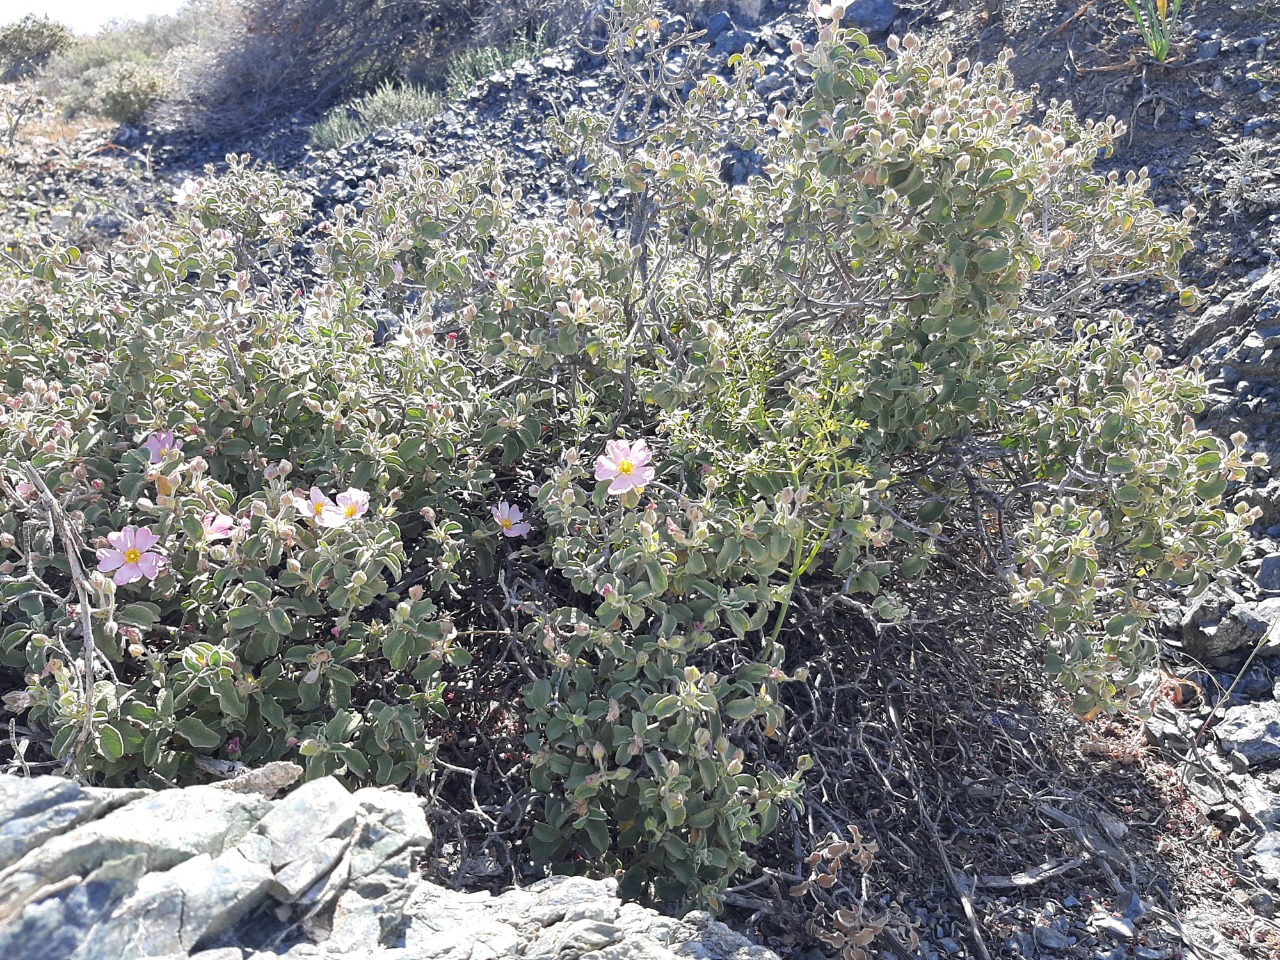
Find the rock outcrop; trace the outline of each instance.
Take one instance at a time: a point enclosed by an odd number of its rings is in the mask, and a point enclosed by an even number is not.
[[[0,956],[7,960],[127,960],[154,957],[212,960],[489,960],[512,957],[570,960],[776,960],[774,955],[699,912],[678,921],[616,898],[613,882],[559,877],[497,895],[454,891],[423,880],[417,866],[433,840],[421,802],[414,794],[388,789],[349,790],[334,778],[311,781],[274,802],[266,796],[292,778],[264,777],[245,782],[266,792],[238,788],[239,782],[161,791],[87,788],[57,777],[0,777]]]

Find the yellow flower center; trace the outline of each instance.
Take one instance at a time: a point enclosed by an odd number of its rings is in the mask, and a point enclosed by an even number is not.
[[[346,518],[355,518],[358,513],[358,508],[356,504],[353,503],[346,506],[344,511]]]
[[[514,526],[514,522],[509,518],[503,518],[500,522],[502,527],[507,530],[511,530]]]
[[[631,475],[634,469],[634,465],[632,461],[628,460],[623,460],[618,463],[618,472],[625,476]]]
[[[319,516],[323,514],[325,506],[322,502],[314,502],[313,505],[313,511],[314,515]]]
[[[125,551],[124,554],[125,560],[127,564],[137,564],[140,560],[143,552],[135,548],[132,548]]]

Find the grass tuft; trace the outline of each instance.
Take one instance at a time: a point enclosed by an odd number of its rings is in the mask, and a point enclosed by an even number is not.
[[[368,95],[334,109],[312,129],[312,144],[320,149],[333,149],[357,140],[380,128],[393,126],[403,122],[428,119],[439,114],[443,103],[442,98],[424,87],[411,84],[400,85],[384,82]]]

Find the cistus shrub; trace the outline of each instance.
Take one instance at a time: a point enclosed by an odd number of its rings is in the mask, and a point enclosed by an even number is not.
[[[1198,371],[1164,366],[1103,299],[1107,283],[1143,280],[1173,297],[1190,227],[1152,206],[1144,177],[1099,176],[1090,167],[1118,133],[1116,123],[1081,124],[1059,104],[1033,123],[1002,59],[977,67],[909,37],[884,54],[827,18],[814,46],[795,45],[793,62],[812,88],[805,101],[765,112],[752,90],[758,65],[741,56],[735,83],[707,75],[637,136],[611,141],[610,118],[575,112],[553,134],[594,172],[601,195],[628,194],[635,218],[617,229],[586,203],[531,220],[494,163],[443,177],[422,158],[381,183],[363,213],[342,207],[321,224],[306,286],[287,279],[309,207],[283,180],[236,161],[225,176],[184,183],[173,215],[142,219],[107,257],[54,249],[0,290],[1,664],[27,678],[5,701],[82,772],[107,782],[199,780],[201,756],[258,763],[301,756],[309,774],[406,785],[430,774],[440,738],[452,739],[454,679],[472,655],[505,658],[524,683],[520,703],[472,669],[465,693],[493,705],[524,738],[528,852],[561,868],[623,873],[627,892],[712,901],[801,791],[803,770],[779,767],[768,744],[787,735],[780,685],[808,681],[786,671],[785,640],[838,599],[886,621],[908,614],[900,585],[939,574],[933,556],[981,566],[1041,626],[1047,664],[1084,713],[1113,704],[1151,653],[1140,632],[1161,592],[1198,588],[1239,557],[1248,512],[1223,500],[1246,466],[1242,437],[1228,446],[1191,424],[1206,392]],[[610,57],[632,63],[669,43],[660,13],[630,1],[615,11]],[[721,175],[728,143],[757,151],[764,172],[731,187]],[[86,669],[82,631],[91,629],[98,658]],[[661,90],[629,89],[650,104]]]
[[[38,70],[55,54],[70,45],[72,38],[70,31],[63,25],[47,18],[28,14],[17,21],[0,27],[0,81],[9,82],[19,79]]]

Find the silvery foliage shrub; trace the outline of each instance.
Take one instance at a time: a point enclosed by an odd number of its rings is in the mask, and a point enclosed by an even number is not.
[[[496,163],[444,177],[420,158],[381,184],[363,214],[341,208],[318,228],[320,283],[305,291],[279,280],[310,211],[282,179],[235,161],[226,175],[183,185],[176,215],[145,218],[106,257],[56,249],[0,287],[1,663],[28,678],[5,702],[52,737],[52,751],[103,782],[199,779],[198,757],[260,762],[302,756],[309,774],[406,785],[429,775],[439,738],[449,736],[449,678],[480,648],[520,664],[532,856],[584,870],[624,870],[629,891],[712,900],[801,790],[803,773],[770,761],[769,740],[786,736],[780,685],[806,680],[785,670],[785,626],[844,597],[885,621],[907,612],[896,586],[932,575],[939,550],[996,571],[1041,626],[1048,665],[1085,713],[1112,703],[1151,652],[1140,632],[1154,597],[1176,585],[1197,589],[1239,557],[1247,512],[1224,503],[1228,482],[1244,473],[1243,437],[1228,446],[1191,424],[1206,390],[1197,371],[1162,366],[1124,317],[1080,298],[1119,277],[1174,285],[1189,226],[1154,209],[1143,178],[1099,176],[1089,166],[1116,136],[1115,124],[1080,124],[1060,105],[1033,124],[1002,60],[979,68],[907,38],[888,59],[830,20],[793,61],[813,87],[808,100],[759,119],[749,55],[733,84],[711,75],[639,139],[612,142],[607,118],[576,112],[555,135],[586,158],[604,192],[627,191],[638,217],[618,232],[577,202],[561,216],[524,219]],[[617,10],[609,55],[633,67],[663,41],[661,15],[630,1]],[[726,141],[761,153],[766,173],[732,188],[719,175]],[[119,565],[133,548],[160,555],[126,577]],[[99,658],[86,670],[82,624],[89,624]],[[653,463],[619,464],[646,439]],[[346,489],[349,516],[325,506]],[[388,314],[399,329],[374,338]]]
[[[104,75],[95,86],[93,96],[94,108],[104,116],[118,123],[127,124],[138,123],[150,107],[164,94],[166,87],[164,75],[154,66],[122,59],[108,67]]]
[[[0,27],[0,81],[9,82],[19,79],[39,70],[52,56],[72,43],[72,35],[65,26],[47,18],[29,14],[14,22]]]

